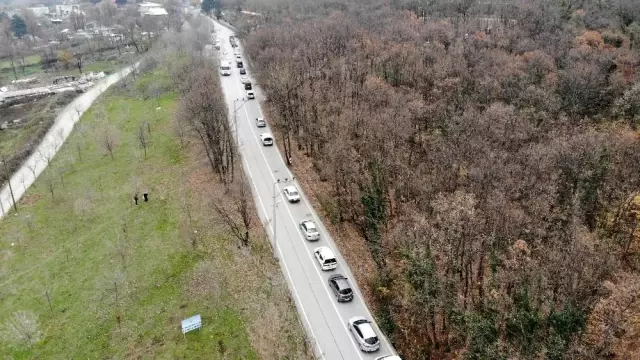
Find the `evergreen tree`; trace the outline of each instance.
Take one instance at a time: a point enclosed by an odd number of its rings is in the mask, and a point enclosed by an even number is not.
[[[24,36],[27,32],[27,26],[23,18],[17,15],[14,15],[11,21],[11,29],[16,37],[20,37]]]
[[[220,11],[220,9],[222,5],[221,0],[203,0],[202,4],[201,5],[201,10],[205,13],[209,14],[211,11],[215,10],[216,12]]]

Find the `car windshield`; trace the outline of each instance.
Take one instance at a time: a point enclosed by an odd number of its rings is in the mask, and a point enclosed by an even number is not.
[[[375,337],[370,337],[366,339],[365,340],[366,343],[370,345],[373,345],[378,343],[378,338],[374,336]]]
[[[289,195],[294,196],[298,195],[298,192],[295,190],[289,190],[288,193]]]
[[[351,289],[347,288],[344,288],[340,290],[339,293],[343,295],[348,295],[352,293]]]
[[[328,258],[330,259],[326,259],[325,262],[326,263],[331,264],[336,263],[336,260],[332,258]]]

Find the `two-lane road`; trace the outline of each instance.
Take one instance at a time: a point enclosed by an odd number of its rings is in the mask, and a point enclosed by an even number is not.
[[[374,320],[364,301],[351,272],[330,235],[313,209],[311,204],[301,191],[300,187],[295,180],[292,184],[296,186],[302,195],[302,199],[299,203],[289,204],[281,193],[286,185],[276,184],[276,243],[277,254],[303,322],[318,358],[334,360],[364,360],[394,353],[388,341],[375,326],[381,341],[380,350],[372,354],[363,353],[358,347],[347,326],[348,318],[355,316],[363,316],[372,321]],[[236,99],[246,98],[246,93],[240,81],[239,69],[233,67],[231,76],[221,76],[221,82],[232,120],[234,105],[241,108],[236,113],[239,144],[245,169],[250,178],[258,212],[263,223],[267,227],[272,243],[274,234],[273,220],[274,184],[278,180],[291,179],[292,176],[276,146],[266,147],[262,145],[259,136],[265,132],[271,132],[267,118],[267,128],[256,128],[255,119],[263,116],[259,102],[261,95],[259,86],[255,87],[255,80],[250,76],[257,96],[257,100],[249,100],[240,107],[242,101],[234,103]],[[355,293],[354,300],[348,303],[338,303],[327,283],[330,275],[339,273],[345,275],[350,281]],[[337,269],[332,271],[322,271],[313,255],[313,250],[321,245],[331,248],[336,256],[338,263]],[[229,36],[234,34],[230,30],[216,23],[216,30],[220,43],[219,60],[230,60],[235,66],[233,51],[228,40]],[[311,219],[318,225],[321,240],[313,242],[306,241],[299,230],[299,223],[306,219]]]

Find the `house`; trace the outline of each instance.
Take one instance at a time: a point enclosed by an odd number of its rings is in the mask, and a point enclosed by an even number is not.
[[[59,17],[65,17],[70,15],[71,13],[80,11],[79,10],[79,6],[78,5],[68,4],[61,4],[63,5],[57,4],[59,5],[55,5],[55,14]]]
[[[168,15],[167,11],[163,8],[162,7],[160,8],[150,8],[145,12],[141,14],[144,16],[166,16]]]
[[[143,2],[139,4],[138,5],[138,9],[141,15],[159,16],[168,15],[168,14],[162,5],[157,3],[149,2]]]
[[[37,7],[32,7],[26,8],[29,10],[33,12],[37,17],[48,16],[50,12],[49,8],[45,6],[35,6]]]

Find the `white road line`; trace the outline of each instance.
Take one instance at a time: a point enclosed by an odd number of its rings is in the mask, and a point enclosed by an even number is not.
[[[330,233],[323,224],[315,210],[311,205],[311,203],[301,190],[300,183],[296,180],[297,185],[298,189],[304,198],[305,201],[312,214],[312,216],[317,223],[321,226],[326,234]],[[387,347],[393,354],[396,354],[395,350],[388,340],[388,338],[382,332],[377,324],[374,324],[378,330],[383,336],[381,336]],[[363,306],[366,310],[368,314],[373,314],[369,308],[364,300],[364,298],[361,293],[359,287],[355,286],[356,290],[358,296],[361,300]],[[259,138],[256,134],[251,125],[251,121],[247,112],[246,107],[244,110],[250,123],[250,126],[255,137],[257,138],[258,142],[260,142]],[[265,162],[271,173],[273,179],[273,171],[267,162],[264,154],[261,147],[260,149],[262,153],[264,159],[265,157]],[[285,164],[286,171],[289,173],[289,178],[293,178],[295,176]],[[260,117],[264,117],[260,105],[258,105],[258,112]],[[290,210],[287,205],[287,209],[292,220],[297,227],[297,224],[293,218]],[[283,164],[285,162],[284,156],[278,150],[277,152],[282,160]],[[359,352],[359,347],[355,342],[350,333],[349,335],[351,339],[352,337],[352,341],[358,350]],[[344,325],[345,321],[338,311],[338,315]],[[271,130],[271,125],[267,123],[270,133],[275,136]],[[242,91],[243,87],[237,84],[238,88]],[[274,146],[277,148],[276,142],[274,136]],[[346,263],[345,259],[341,255],[343,262]],[[249,76],[252,81],[251,75],[247,74],[248,78]],[[242,52],[242,51],[239,45],[238,49]],[[335,242],[332,241],[333,244],[336,248]],[[316,260],[312,257],[314,264]],[[323,285],[326,291],[329,291]],[[334,309],[335,307],[337,312],[337,309],[334,303]],[[280,190],[279,185],[275,185],[279,188]],[[257,97],[256,95],[256,100],[258,100]],[[317,272],[317,266],[316,269]],[[305,247],[306,249],[306,244]],[[333,300],[332,303],[333,305]]]
[[[309,252],[305,251],[314,265],[313,267],[320,278],[323,285],[322,287],[329,298],[329,301],[333,307],[341,322],[342,326],[347,333],[347,335],[356,349],[359,359],[364,360],[360,353],[360,349],[347,327],[345,322],[336,306],[334,299],[324,285],[324,280],[320,272],[315,264],[316,261]],[[265,164],[270,171],[270,175],[275,183],[277,179],[273,174],[273,170],[269,164],[262,148],[261,143],[259,149],[265,161]],[[259,142],[259,138],[251,125],[251,121],[247,109],[244,107],[245,114],[251,130],[255,137]],[[294,219],[287,203],[286,209],[295,227],[296,225],[295,219]],[[261,117],[263,115],[259,106],[258,107],[258,111]],[[279,184],[275,184],[279,191],[280,189]],[[277,148],[274,139],[274,148]],[[304,248],[306,249],[306,244],[304,244]],[[301,241],[303,239],[299,237]],[[364,299],[360,300],[364,302]]]
[[[298,293],[293,285],[291,289],[295,296],[305,319],[307,323],[316,347],[319,353],[322,357],[323,353],[322,350],[317,340],[310,321],[308,317]],[[261,207],[266,218],[268,219],[268,214],[261,196],[260,195],[248,163],[244,156],[241,156],[246,169],[254,187],[256,196],[258,197]],[[287,265],[285,261],[279,261],[284,265],[286,273],[292,285],[293,283],[293,279]],[[281,258],[282,258],[280,247],[276,241],[276,247]],[[269,227],[270,232],[274,235],[274,231],[273,227]]]

